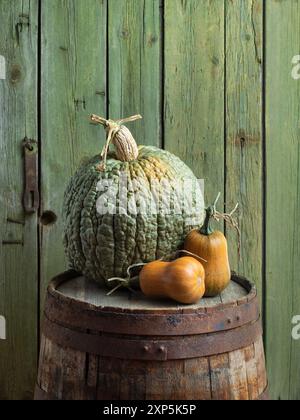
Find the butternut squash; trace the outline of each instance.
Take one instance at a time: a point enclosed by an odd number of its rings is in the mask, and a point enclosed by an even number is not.
[[[199,261],[192,257],[186,256],[170,262],[165,262],[160,260],[151,262],[145,265],[141,271],[139,277],[140,288],[146,296],[153,298],[158,298],[167,297],[180,303],[189,304],[198,302],[203,296],[205,292],[205,274],[203,266]]]
[[[231,277],[231,273],[228,255],[228,250],[227,241],[223,233],[219,231],[214,231],[211,226],[211,220],[214,210],[214,206],[211,206],[206,209],[206,217],[203,227],[199,230],[192,230],[185,239],[184,249],[204,259],[203,264],[205,272],[205,296],[213,297],[219,294],[227,287],[230,282]]]

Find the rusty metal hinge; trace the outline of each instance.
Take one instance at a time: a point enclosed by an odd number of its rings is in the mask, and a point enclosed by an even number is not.
[[[34,213],[38,211],[39,205],[39,198],[38,175],[38,145],[36,141],[32,139],[25,138],[23,141],[24,161],[24,167],[25,183],[24,188],[23,203],[24,209],[26,213]]]

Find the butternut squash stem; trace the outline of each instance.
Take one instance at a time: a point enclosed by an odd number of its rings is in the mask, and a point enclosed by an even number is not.
[[[132,292],[132,293],[136,293],[132,286],[136,287],[139,286],[139,276],[137,276],[131,277],[131,272],[132,268],[141,267],[147,264],[145,263],[139,263],[131,265],[127,268],[127,278],[113,277],[107,280],[108,283],[115,281],[119,283],[119,284],[107,293],[107,297],[111,295],[120,288],[122,287],[126,288]]]
[[[136,289],[135,291],[132,287],[139,288],[140,286],[139,279],[139,275],[132,277],[128,280],[128,284],[127,288],[134,293],[136,293]]]
[[[221,196],[221,192],[219,192],[213,204],[209,206],[209,207],[205,209],[206,215],[204,223],[201,229],[200,228],[200,233],[207,236],[211,235],[214,231],[214,230],[211,226],[210,222],[214,215],[217,213],[216,206]]]
[[[213,217],[214,211],[214,205],[212,205],[205,209],[206,215],[203,226],[201,227],[200,232],[202,234],[207,236],[211,235],[214,231],[214,230],[211,225],[211,218]]]
[[[216,206],[222,193],[219,192],[217,197],[213,205],[209,206],[206,210],[206,217],[203,225],[201,229],[200,228],[200,233],[208,236],[214,232],[210,224],[212,218],[218,222],[222,219],[230,226],[236,230],[238,238],[238,254],[240,260],[241,258],[241,233],[239,225],[238,220],[233,217],[234,213],[236,212],[239,207],[239,203],[238,202],[230,213],[221,213],[217,211]]]
[[[131,275],[130,271],[134,268],[138,267],[142,267],[146,265],[146,263],[135,263],[137,264],[130,265],[127,269],[127,274],[130,279]]]
[[[119,284],[114,288],[107,293],[107,297],[108,296],[112,295],[115,291],[122,287],[122,283]]]
[[[136,293],[137,292],[130,287],[130,286],[133,280],[134,282],[135,278],[134,276],[132,279],[128,279],[114,278],[108,280],[108,282],[113,281],[117,281],[120,283],[117,285],[111,290],[107,293],[107,296],[109,296],[113,294],[115,292],[122,287],[126,288],[132,292],[132,293]]]
[[[106,294],[108,296],[110,296],[111,295],[119,289],[123,287],[124,288],[126,288],[133,293],[136,294],[136,292],[131,286],[131,285],[135,285],[135,287],[137,283],[139,286],[139,278],[140,277],[136,276],[130,279],[122,279],[122,283],[120,279],[114,281],[119,281],[121,282]]]

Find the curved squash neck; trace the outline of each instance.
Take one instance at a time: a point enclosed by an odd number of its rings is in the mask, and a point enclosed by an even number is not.
[[[209,206],[205,211],[206,211],[206,215],[203,226],[202,227],[199,232],[203,235],[207,236],[211,235],[214,231],[214,230],[211,226],[211,219],[214,211],[213,206]]]

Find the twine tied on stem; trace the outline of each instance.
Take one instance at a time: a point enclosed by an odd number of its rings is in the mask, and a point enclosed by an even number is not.
[[[219,212],[216,208],[217,202],[218,202],[221,195],[220,191],[212,207],[213,209],[212,218],[218,222],[222,219],[230,226],[236,230],[238,237],[238,254],[240,259],[241,257],[241,231],[239,225],[239,223],[237,219],[232,216],[235,214],[239,207],[239,203],[236,204],[236,205],[230,213],[223,213]]]
[[[138,114],[130,117],[117,120],[106,119],[102,117],[92,114],[90,117],[91,122],[102,125],[105,129],[107,133],[107,138],[104,146],[101,153],[101,157],[102,161],[98,168],[100,171],[104,171],[106,168],[107,155],[109,150],[110,143],[114,144],[116,148],[117,157],[122,161],[129,161],[137,158],[138,154],[138,150],[137,145],[131,133],[123,124],[126,123],[131,122],[142,119],[142,116]]]

